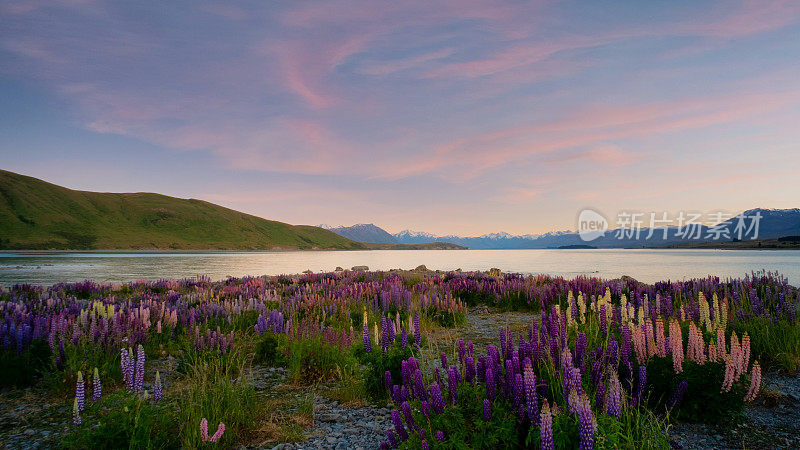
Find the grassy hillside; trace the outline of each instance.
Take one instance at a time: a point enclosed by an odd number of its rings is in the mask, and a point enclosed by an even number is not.
[[[311,226],[296,226],[252,216],[200,200],[182,199],[151,193],[101,193],[72,190],[26,176],[0,170],[0,249],[283,249],[310,249],[314,248],[361,249],[365,246],[329,231]]]

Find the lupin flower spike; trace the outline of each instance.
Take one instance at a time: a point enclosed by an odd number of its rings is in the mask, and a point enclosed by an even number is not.
[[[84,381],[82,373],[80,370],[77,374],[76,390],[75,399],[77,403],[78,412],[84,411],[85,407],[85,392]]]
[[[97,402],[101,398],[102,394],[102,387],[99,375],[98,367],[95,367],[93,377],[93,390],[92,401]]]
[[[78,404],[77,398],[75,398],[73,404],[73,424],[76,425],[81,425],[82,422],[79,409]]]

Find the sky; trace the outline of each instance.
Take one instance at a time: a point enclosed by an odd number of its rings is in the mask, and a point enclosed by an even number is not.
[[[262,217],[297,224],[375,223],[391,232],[409,229],[440,234],[475,235],[503,231],[519,235],[575,228],[578,211],[588,207],[612,217],[619,211],[728,211],[732,213],[755,207],[800,208],[800,1],[479,1],[473,0],[222,2],[174,1],[0,0],[0,167],[75,189],[110,192],[151,192],[206,200]]]

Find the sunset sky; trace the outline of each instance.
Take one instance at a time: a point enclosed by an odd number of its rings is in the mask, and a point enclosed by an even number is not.
[[[736,212],[755,207],[800,208],[800,1],[582,1],[423,1],[235,2],[236,7],[216,2],[0,1],[0,167],[76,189],[118,192],[146,191],[203,199],[270,219],[299,224],[375,223],[391,232],[409,229],[445,234],[475,235],[500,231],[521,234],[574,228],[578,211],[588,206],[613,216],[618,210]]]

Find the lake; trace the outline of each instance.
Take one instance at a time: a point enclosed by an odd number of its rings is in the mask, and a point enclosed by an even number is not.
[[[776,271],[786,276],[793,285],[800,286],[800,250],[757,251],[746,250],[668,249],[617,249],[537,250],[433,250],[355,251],[171,252],[0,252],[0,283],[7,285],[22,283],[48,285],[60,282],[75,282],[90,279],[98,282],[115,283],[140,279],[183,278],[207,274],[213,281],[231,276],[292,274],[304,271],[332,271],[338,266],[349,268],[356,265],[367,265],[371,270],[410,269],[424,263],[429,269],[454,270],[487,270],[495,266],[505,272],[542,273],[571,277],[585,275],[611,278],[628,275],[646,283],[670,279],[675,280],[712,275],[723,277],[740,277],[757,270]]]

